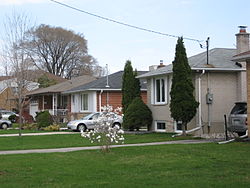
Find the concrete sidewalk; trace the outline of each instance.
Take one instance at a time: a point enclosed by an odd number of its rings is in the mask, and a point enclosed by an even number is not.
[[[90,146],[86,147],[78,147],[64,148],[46,149],[38,149],[20,150],[14,150],[4,151],[0,151],[0,155],[14,154],[18,154],[37,153],[45,153],[64,152],[68,152],[86,150],[93,150],[100,149],[100,146]],[[109,146],[112,148],[125,147],[144,146],[162,145],[171,144],[194,144],[209,143],[216,142],[213,140],[180,140],[176,141],[170,141],[162,142],[144,143],[132,144],[114,145]]]
[[[78,132],[44,132],[40,133],[23,133],[20,135],[25,136],[34,136],[38,135],[36,136],[45,135],[53,135],[57,134],[57,135],[72,134],[81,134]],[[19,136],[19,134],[0,134],[0,137],[8,137]]]

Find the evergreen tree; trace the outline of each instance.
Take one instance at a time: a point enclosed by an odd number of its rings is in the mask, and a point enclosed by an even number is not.
[[[135,68],[134,75],[134,79],[135,77],[134,84],[134,98],[137,97],[141,97],[141,89],[140,80],[137,78],[136,78],[138,75],[138,73],[136,69]]]
[[[132,64],[131,66],[131,61],[128,60],[125,65],[124,70],[122,81],[122,101],[123,113],[125,113],[128,106],[132,101],[135,97],[135,77],[133,71]]]
[[[135,130],[133,129],[139,130],[140,127],[145,126],[146,126],[149,131],[153,119],[152,117],[152,113],[148,106],[142,101],[141,97],[136,97],[128,107],[124,115],[123,122],[123,127],[126,129],[131,130]]]
[[[190,66],[189,66],[185,48],[183,42],[183,38],[181,37],[182,38],[178,38],[176,47],[175,58],[173,62],[173,75],[171,91],[170,93],[171,97],[170,107],[171,115],[174,119],[174,120],[178,122],[178,121],[182,122],[182,127],[183,135],[186,135],[186,126],[188,122],[190,122],[195,115],[196,114],[196,110],[199,105],[199,104],[195,99],[193,94],[194,92],[194,87],[192,81],[192,74]]]

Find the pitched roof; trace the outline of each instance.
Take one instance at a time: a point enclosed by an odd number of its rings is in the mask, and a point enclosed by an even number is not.
[[[250,51],[246,51],[246,52],[241,53],[234,56],[233,56],[232,60],[235,61],[246,61],[246,59],[250,59]]]
[[[46,75],[48,79],[53,80],[54,80],[58,83],[60,83],[65,81],[68,80],[59,76],[57,76],[51,73],[41,70],[27,70],[27,75],[30,77],[26,79],[33,82],[37,82],[40,77]],[[0,81],[7,80],[15,77],[13,76],[0,76]]]
[[[65,81],[61,83],[44,88],[40,88],[29,93],[26,95],[37,95],[41,94],[56,93],[60,93],[62,92],[78,86],[84,84],[85,84],[92,81],[96,79],[95,77],[87,75],[83,75],[85,76],[80,76],[72,79],[70,80]]]
[[[122,86],[122,81],[123,71],[119,71],[108,76],[108,86],[110,87],[107,87],[107,77],[105,76],[93,81],[86,84],[82,84],[81,86],[73,88],[62,93],[71,93],[83,91],[90,90],[102,90],[100,89],[109,90],[121,90]],[[141,81],[141,89],[146,89],[146,84]],[[145,73],[148,71],[138,71],[138,75],[140,75]]]
[[[236,54],[236,49],[220,48],[216,48],[209,50],[209,64],[207,64],[207,53],[205,52],[192,56],[188,58],[188,62],[192,70],[200,70],[205,69],[210,70],[231,71],[239,71],[243,70],[242,68],[238,66],[235,62],[232,61],[232,57]],[[154,70],[140,76],[137,77],[139,78],[143,78],[172,73],[172,64],[171,64],[159,69]]]
[[[40,77],[45,75],[46,76],[51,80],[55,80],[58,83],[64,82],[68,79],[63,78],[59,76],[57,76],[51,73],[41,70],[27,70],[30,72],[28,72],[31,77],[29,78],[33,81],[36,81],[37,83],[37,81]]]

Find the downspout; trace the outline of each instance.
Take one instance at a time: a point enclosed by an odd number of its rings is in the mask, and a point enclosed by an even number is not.
[[[102,97],[103,90],[101,88],[99,96],[99,112],[101,112],[101,109],[102,99],[101,95]]]
[[[199,106],[198,111],[199,115],[198,119],[199,117],[198,123],[200,124],[198,124],[201,129],[202,125],[202,114],[201,116],[202,112],[202,108],[201,103],[202,105],[201,92],[201,77],[205,74],[205,70],[203,69],[201,74],[199,75],[198,82],[198,98]]]
[[[190,130],[187,130],[186,133],[190,133],[201,129],[202,127],[202,117],[201,113],[202,109],[201,103],[202,105],[201,92],[201,77],[205,74],[205,70],[203,69],[201,74],[199,75],[198,80],[198,103],[199,101],[198,114],[199,114],[198,117],[198,125],[197,127]],[[174,137],[182,135],[182,133],[179,133],[175,135],[172,135],[172,137]]]

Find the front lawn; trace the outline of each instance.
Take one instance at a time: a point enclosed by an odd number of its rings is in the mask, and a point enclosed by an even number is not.
[[[85,138],[81,137],[79,132],[79,134],[61,135],[54,135],[32,136],[27,136],[17,137],[19,136],[11,137],[0,137],[0,150],[11,150],[30,149],[53,148],[75,147],[88,146],[93,146],[98,144],[91,144],[90,141]],[[185,139],[189,139],[192,137],[178,137],[174,138],[170,137],[174,134],[166,133],[152,133],[148,134],[126,134],[124,135],[125,139],[125,144],[138,143],[154,142]]]
[[[100,150],[88,151],[81,151],[65,153],[36,154],[8,155],[0,155],[0,177],[1,187],[94,187],[108,187],[121,188],[168,187],[195,187],[209,188],[226,187],[249,187],[250,183],[250,143],[235,143],[220,145],[214,144],[167,145],[119,148],[113,148],[110,153],[101,153]]]

